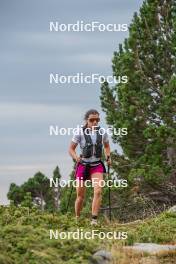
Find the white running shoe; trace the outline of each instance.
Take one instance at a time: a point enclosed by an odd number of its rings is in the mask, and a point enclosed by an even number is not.
[[[97,219],[92,219],[91,222],[92,227],[94,224],[95,226],[98,225]]]

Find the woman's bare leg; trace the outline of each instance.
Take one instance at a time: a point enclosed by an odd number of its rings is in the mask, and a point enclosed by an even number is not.
[[[83,206],[84,199],[86,188],[84,185],[82,180],[79,180],[79,185],[80,186],[76,187],[76,191],[77,195],[75,203],[75,213],[76,217],[79,217]]]
[[[101,203],[102,197],[102,188],[100,182],[101,181],[103,180],[103,174],[101,173],[95,173],[91,175],[91,179],[93,180],[94,178],[94,185],[93,183],[94,189],[94,194],[92,204],[92,215],[94,216],[98,216],[99,211]]]

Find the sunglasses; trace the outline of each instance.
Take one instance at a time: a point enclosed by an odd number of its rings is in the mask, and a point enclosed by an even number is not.
[[[91,118],[87,120],[90,121],[92,124],[95,120],[97,123],[100,121],[100,118]]]

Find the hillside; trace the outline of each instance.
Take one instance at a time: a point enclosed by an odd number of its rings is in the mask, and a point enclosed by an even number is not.
[[[99,249],[105,249],[111,252],[114,258],[114,263],[128,263],[129,259],[134,261],[130,263],[138,263],[134,256],[129,255],[125,256],[122,253],[120,249],[123,245],[131,245],[135,242],[155,242],[161,244],[176,244],[176,213],[164,213],[154,218],[143,221],[139,221],[125,224],[115,223],[117,222],[110,223],[104,219],[99,227],[93,228],[90,226],[89,219],[80,219],[80,223],[77,223],[72,215],[50,214],[46,212],[42,212],[36,209],[29,209],[24,207],[18,208],[13,206],[9,207],[1,206],[0,209],[0,264],[23,264],[21,263],[36,264],[41,263],[45,264],[68,263],[68,264],[83,263],[88,263],[88,259]],[[110,231],[127,232],[127,239],[112,240],[104,239],[105,240],[95,238],[94,240],[84,239],[75,240],[71,239],[50,239],[50,230],[69,231],[75,231],[78,229],[84,232],[94,229],[106,232]],[[163,258],[169,258],[169,262],[165,259],[164,263],[173,263],[176,259],[176,252],[172,252],[172,256],[160,256]],[[116,262],[118,257],[120,260]]]

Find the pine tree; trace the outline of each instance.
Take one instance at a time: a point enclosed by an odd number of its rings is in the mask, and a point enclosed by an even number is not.
[[[33,177],[28,179],[28,181],[24,183],[21,187],[24,191],[25,192],[30,192],[32,196],[35,201],[40,207],[42,211],[44,210],[46,202],[47,202],[46,196],[47,196],[49,188],[49,180],[44,174],[39,171]]]
[[[25,194],[23,190],[22,190],[20,186],[16,185],[15,183],[11,183],[10,186],[9,190],[7,194],[7,198],[9,199],[11,204],[14,204],[16,206],[21,203],[23,199]]]
[[[154,186],[167,181],[176,171],[176,124],[175,120],[176,108],[176,13],[176,1],[172,0],[145,0],[141,8],[139,14],[135,13],[133,20],[129,28],[129,36],[114,54],[112,62],[113,75],[116,77],[124,75],[128,76],[128,82],[118,84],[111,88],[106,81],[101,88],[101,101],[102,107],[106,114],[107,123],[115,128],[124,127],[128,128],[128,136],[123,136],[113,135],[113,141],[121,146],[123,150],[123,155],[118,154],[116,150],[113,155],[114,162],[113,166],[120,176],[127,177],[129,181],[137,177]]]
[[[60,206],[61,190],[60,182],[61,176],[60,171],[58,166],[56,166],[55,170],[53,172],[53,178],[54,180],[58,179],[58,187],[54,187],[53,192],[54,192],[53,196],[54,194],[54,199],[55,209],[57,212]]]
[[[24,199],[21,203],[21,206],[25,207],[32,208],[33,205],[32,200],[31,194],[32,193],[28,192],[24,195]]]

